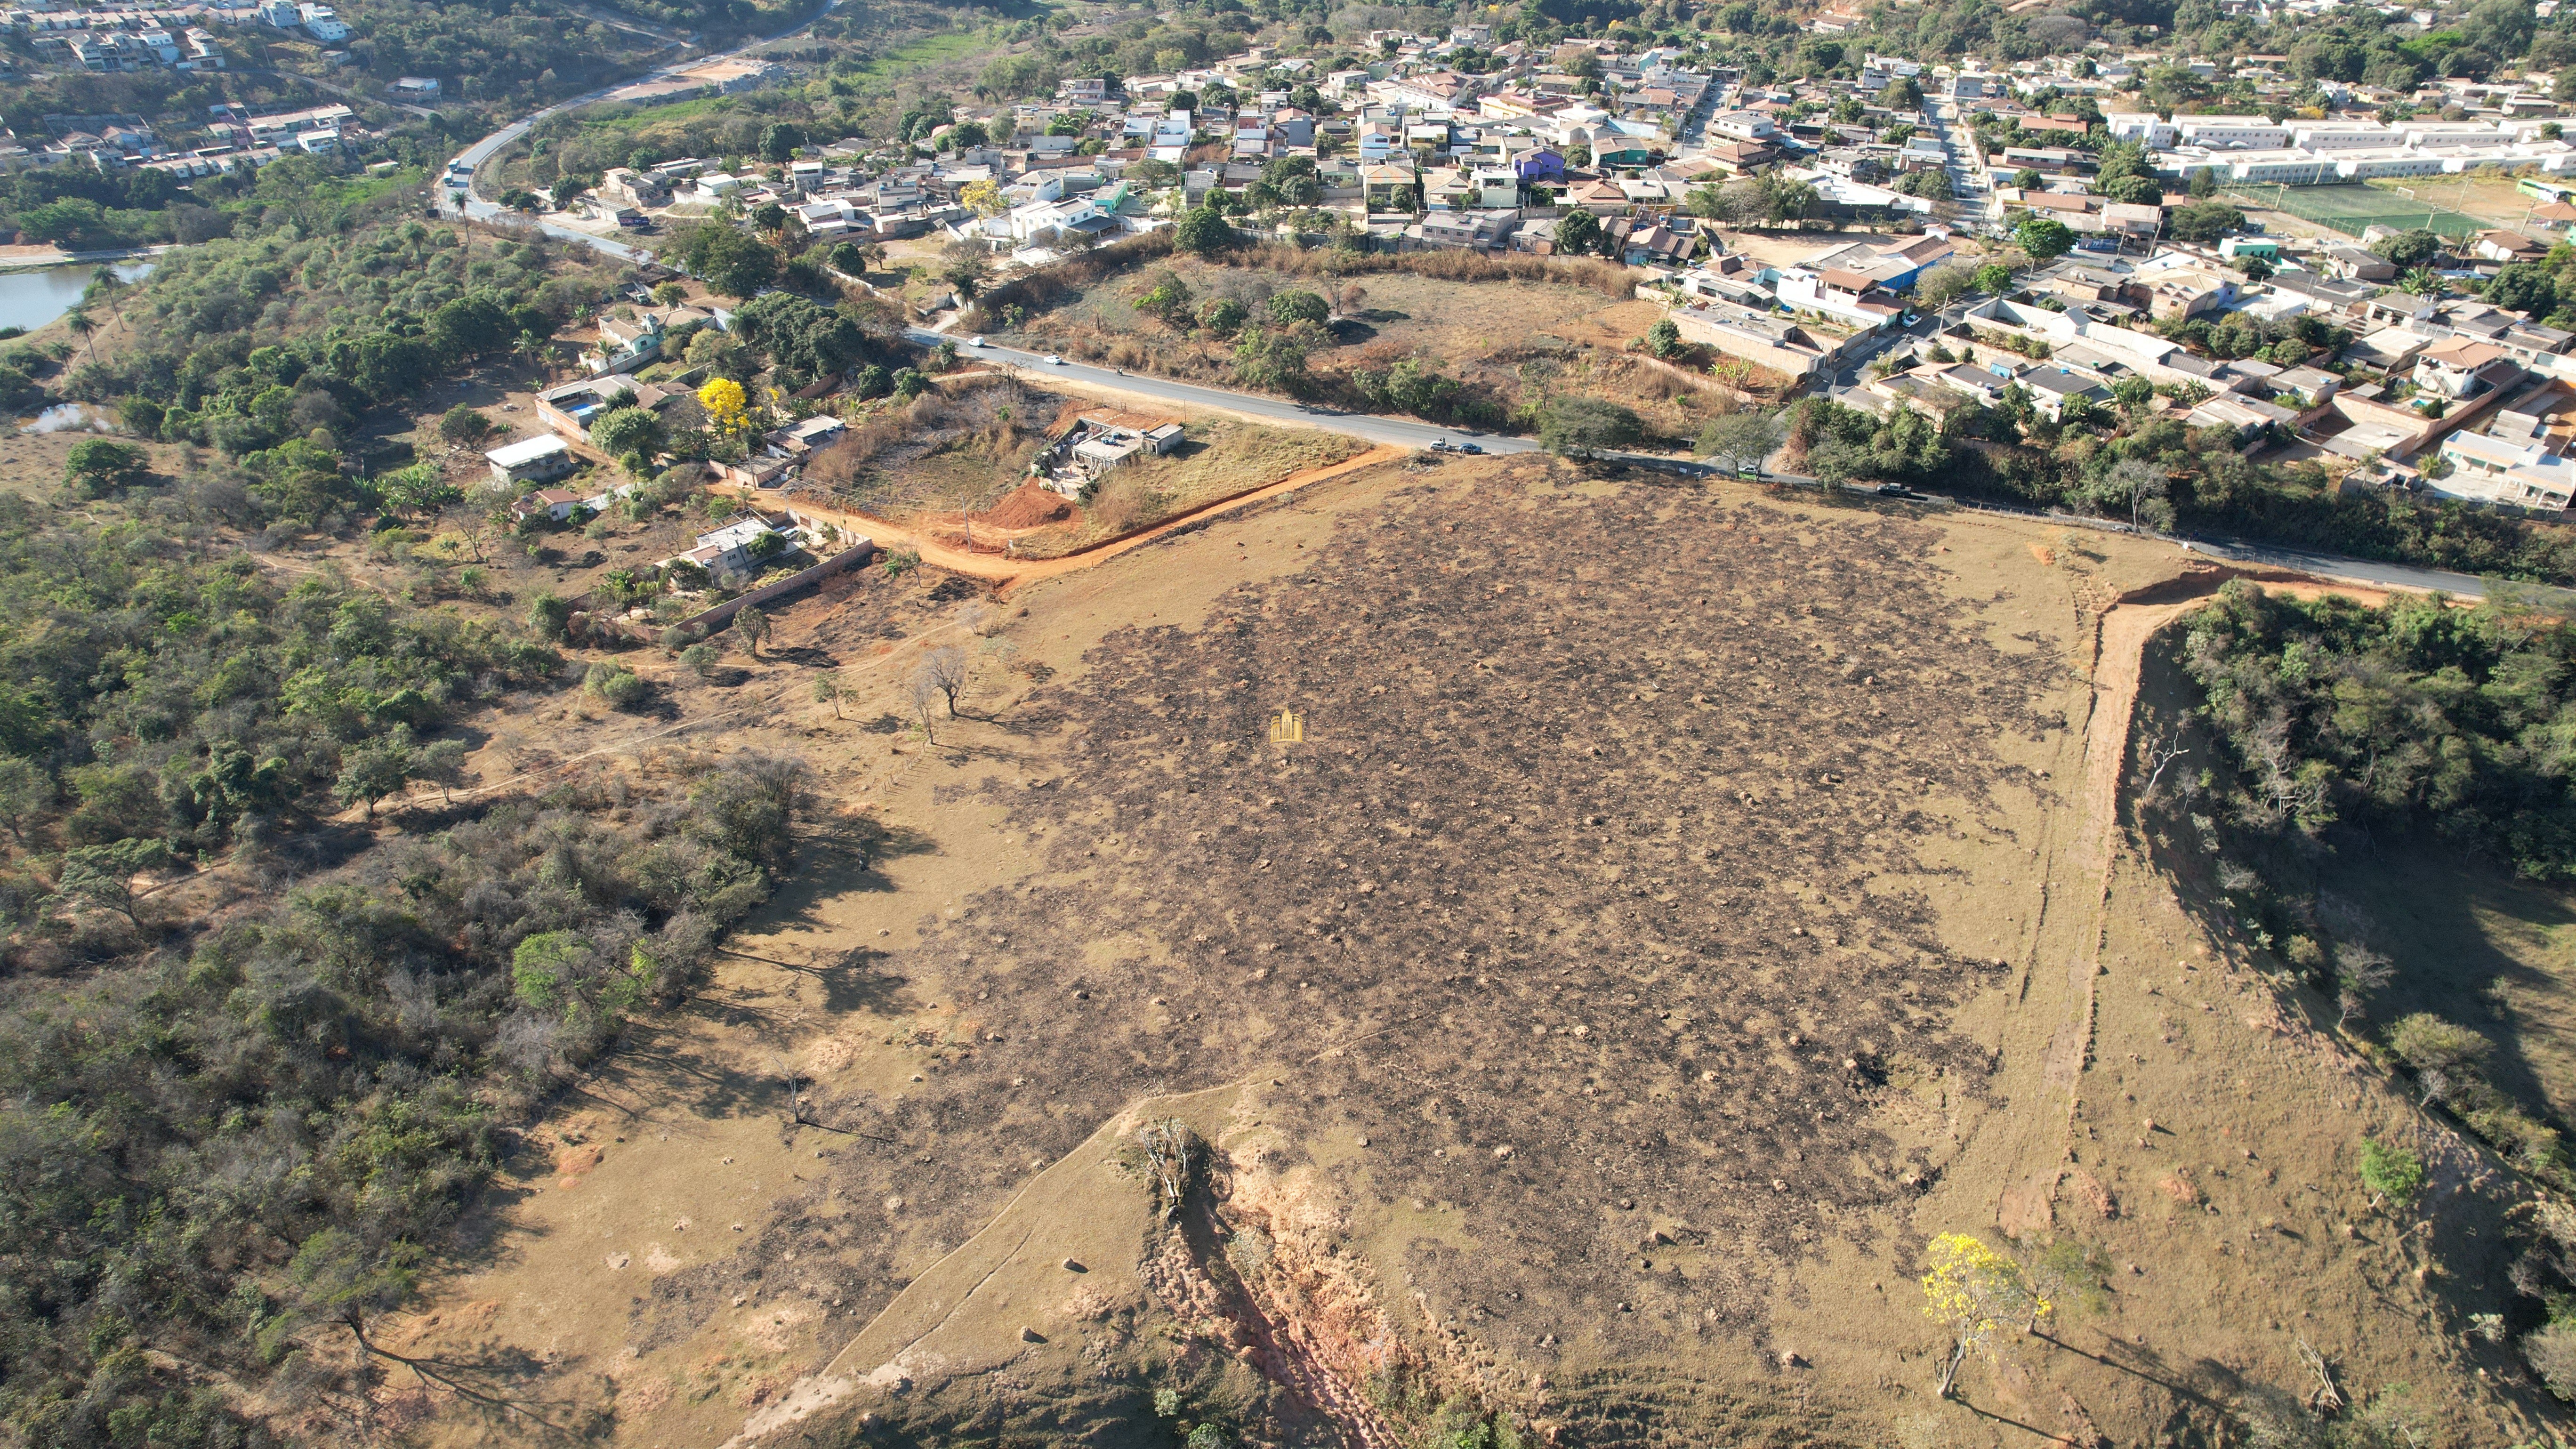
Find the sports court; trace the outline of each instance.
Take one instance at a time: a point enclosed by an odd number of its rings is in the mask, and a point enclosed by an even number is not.
[[[2494,225],[2439,205],[2433,198],[2444,184],[2442,178],[2429,178],[2413,190],[2428,199],[2418,201],[2393,188],[2356,184],[2297,186],[2274,184],[2239,184],[2226,189],[2224,199],[2241,208],[2279,211],[2357,237],[2375,223],[2401,230],[2425,228],[2447,237],[2467,237]]]

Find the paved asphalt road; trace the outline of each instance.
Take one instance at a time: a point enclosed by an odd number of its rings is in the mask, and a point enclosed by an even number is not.
[[[911,340],[929,346],[956,341],[963,356],[1016,365],[1039,377],[1056,376],[1122,390],[1182,406],[1226,411],[1291,425],[1317,427],[1377,443],[1420,449],[1443,440],[1455,445],[1472,443],[1488,453],[1517,453],[1537,450],[1533,440],[1444,427],[1417,420],[1310,407],[1283,399],[1198,386],[1067,361],[1059,365],[1048,363],[1043,355],[994,345],[974,349],[965,338],[915,329],[906,334]]]
[[[733,51],[688,59],[616,82],[533,113],[478,140],[451,159],[472,169],[548,116],[599,102],[617,90],[667,77],[680,70],[732,58],[805,29],[837,7],[842,0],[828,0],[810,17],[785,31],[747,43]],[[651,253],[618,240],[550,223],[536,222],[534,227],[548,236],[586,246],[629,263],[642,264],[657,260]],[[453,186],[444,174],[432,187],[440,210],[488,221],[506,219],[502,207],[473,193],[469,182],[463,207],[454,207],[449,200]]]

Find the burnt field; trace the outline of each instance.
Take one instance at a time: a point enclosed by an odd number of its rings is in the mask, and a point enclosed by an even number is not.
[[[2064,681],[2057,651],[1997,649],[1978,611],[1942,591],[1932,528],[1862,513],[1820,524],[1775,507],[1638,488],[1473,495],[1416,485],[1300,557],[1298,572],[1225,595],[1201,627],[1124,628],[1010,715],[1019,765],[943,791],[954,808],[1000,802],[1044,868],[943,910],[916,952],[861,952],[842,969],[878,990],[953,997],[953,1025],[911,1039],[922,1081],[897,1096],[822,1092],[816,1112],[884,1136],[837,1152],[835,1192],[857,1202],[902,1197],[908,1231],[953,1244],[975,1229],[1030,1160],[1055,1158],[1137,1098],[1263,1076],[1261,1169],[1310,1175],[1347,1213],[1390,1216],[1404,1262],[1378,1261],[1498,1353],[1562,1371],[1674,1351],[1695,1337],[1760,1346],[1765,1300],[1791,1265],[1840,1237],[1886,1249],[1893,1207],[1928,1189],[1945,1163],[1923,1145],[1942,1103],[1982,1096],[1992,1059],[1946,1025],[1951,1007],[2001,978],[2000,963],[1944,950],[1916,852],[1930,842],[1999,831],[1996,786],[2045,787],[1996,755],[1998,739],[2064,728],[2042,712]],[[1305,742],[1274,747],[1268,730],[1283,706],[1303,716]]]

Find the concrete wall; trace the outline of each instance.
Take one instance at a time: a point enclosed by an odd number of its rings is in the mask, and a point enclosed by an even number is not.
[[[743,607],[765,604],[831,576],[863,565],[875,552],[873,542],[865,539],[815,565],[707,610],[682,622],[681,627],[696,630],[702,637],[727,627]]]

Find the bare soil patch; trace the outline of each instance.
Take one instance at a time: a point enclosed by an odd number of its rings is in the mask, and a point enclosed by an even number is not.
[[[2530,1428],[2506,1362],[2454,1331],[2501,1267],[2502,1197],[2474,1150],[2427,1133],[2438,1222],[2428,1241],[2369,1212],[2349,1167],[2359,1137],[2422,1130],[2407,1101],[2279,1005],[2241,943],[2214,936],[2084,803],[2098,761],[2094,629],[2113,598],[2179,571],[2171,553],[1996,520],[1803,507],[1741,489],[1602,482],[1523,458],[1371,474],[1282,498],[1019,590],[934,749],[901,734],[897,652],[878,699],[798,709],[786,687],[741,743],[794,735],[886,833],[866,859],[819,863],[740,939],[703,1012],[591,1083],[625,1136],[567,1190],[552,1143],[528,1170],[548,1188],[498,1212],[491,1264],[443,1288],[431,1312],[504,1304],[457,1339],[546,1357],[532,1380],[601,1408],[602,1437],[637,1444],[870,1432],[883,1441],[1162,1442],[1154,1389],[1255,1444],[1374,1444],[1417,1434],[1455,1393],[1576,1444],[2023,1444],[2025,1432],[2234,1443],[2259,1393],[2302,1386],[2302,1337],[2364,1398],[2405,1383],[2435,1429],[2484,1443]],[[2102,1253],[2112,1276],[2045,1339],[2011,1339],[1963,1376],[1964,1405],[1930,1398],[1941,1340],[1910,1281],[1930,1233],[1999,1231],[2007,1193],[2039,1183],[2030,1242],[2067,1236]],[[1114,1167],[1142,1118],[1179,1101],[1213,1149],[1208,1189],[1171,1228],[1146,1221],[1144,1180]],[[789,611],[796,645],[859,657],[877,614],[862,595]],[[1303,717],[1303,743],[1270,743],[1281,710]]]

